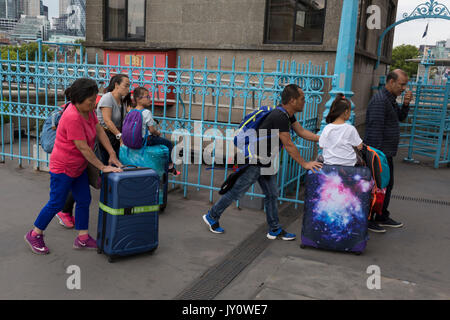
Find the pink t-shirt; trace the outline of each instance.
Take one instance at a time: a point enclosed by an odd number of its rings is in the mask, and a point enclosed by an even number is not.
[[[87,160],[78,149],[75,145],[74,140],[85,140],[92,150],[94,147],[96,135],[96,127],[98,120],[94,112],[89,113],[89,120],[87,120],[81,115],[73,104],[70,104],[64,112],[59,122],[57,129],[55,143],[50,159],[50,172],[57,174],[63,173],[73,178],[79,177],[87,167]]]

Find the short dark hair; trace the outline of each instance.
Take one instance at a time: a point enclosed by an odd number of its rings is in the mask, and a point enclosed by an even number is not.
[[[150,91],[144,87],[138,87],[134,89],[133,94],[134,99],[142,97],[147,93]]]
[[[281,101],[283,105],[284,105],[288,104],[291,99],[295,99],[299,98],[300,94],[299,95],[298,89],[301,89],[298,85],[294,84],[288,84],[284,89],[281,94]]]
[[[88,78],[80,78],[73,82],[71,86],[65,90],[65,94],[68,101],[69,100],[74,104],[79,104],[83,102],[87,99],[93,96],[98,94],[99,90],[96,81]]]
[[[330,108],[330,110],[326,118],[326,123],[331,123],[335,121],[338,117],[346,111],[346,110],[351,109],[351,105],[350,101],[346,99],[343,93],[338,93]]]
[[[387,83],[391,80],[397,81],[398,79],[399,74],[401,74],[407,77],[408,77],[408,74],[404,71],[400,69],[396,69],[398,70],[390,71],[388,74],[386,79],[386,83]]]
[[[132,93],[133,97],[133,98],[131,102],[131,105],[133,108],[137,106],[137,98],[141,98],[142,97],[150,91],[144,87],[136,87]],[[129,93],[130,97],[131,100],[131,93]]]
[[[386,83],[387,83],[391,80],[397,81],[398,79],[398,74],[396,72],[392,71],[390,72],[389,72],[386,79]]]

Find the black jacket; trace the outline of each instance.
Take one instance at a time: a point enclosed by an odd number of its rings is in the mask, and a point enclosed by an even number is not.
[[[363,140],[366,145],[372,146],[380,150],[388,157],[394,157],[397,153],[400,136],[400,129],[399,122],[406,119],[409,111],[409,106],[404,105],[400,108],[396,101],[396,97],[384,87],[374,95],[370,101],[367,109],[365,135]]]

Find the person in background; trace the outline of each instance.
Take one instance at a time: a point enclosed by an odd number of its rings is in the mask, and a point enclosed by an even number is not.
[[[413,96],[411,91],[406,92],[404,98],[404,102],[401,107],[397,104],[396,100],[406,89],[409,79],[407,73],[400,69],[397,69],[387,74],[386,85],[373,96],[368,105],[366,116],[366,128],[364,142],[366,145],[374,147],[380,150],[386,155],[390,170],[390,182],[386,189],[385,199],[383,204],[382,215],[375,215],[375,218],[369,221],[369,230],[374,232],[383,233],[387,231],[382,227],[401,228],[403,224],[390,218],[390,213],[388,209],[394,182],[394,171],[393,158],[397,153],[400,136],[400,131],[399,122],[403,121],[407,118],[409,110],[409,105]]]
[[[105,90],[106,93],[104,94],[98,104],[97,111],[97,116],[100,124],[106,133],[113,148],[116,154],[119,154],[120,146],[122,142],[121,135],[122,124],[127,111],[128,104],[131,104],[130,97],[130,81],[127,75],[119,74],[112,77],[108,86]],[[108,151],[99,143],[98,157],[102,160],[104,164],[108,164]]]
[[[145,137],[146,131],[148,128],[148,134],[147,141],[145,142],[147,146],[151,146],[160,144],[166,146],[169,150],[170,161],[168,166],[169,170],[168,171],[174,175],[178,175],[181,173],[176,170],[172,159],[172,155],[173,143],[167,139],[161,137],[161,132],[156,129],[156,123],[149,108],[151,104],[149,92],[146,88],[142,87],[137,87],[133,92],[133,98],[135,102],[135,109],[142,111],[142,115],[143,119],[142,124],[142,136]]]
[[[88,232],[89,214],[89,209],[91,198],[87,169],[88,161],[103,172],[121,172],[121,164],[96,116],[94,110],[98,89],[96,82],[86,78],[82,78],[75,81],[70,88],[70,94],[71,102],[62,115],[57,129],[54,147],[50,157],[50,199],[41,211],[34,223],[34,227],[24,236],[25,241],[29,246],[32,252],[38,254],[49,254],[49,248],[45,245],[43,233],[53,218],[63,207],[70,190],[76,203],[76,213],[75,228],[79,232],[72,246],[76,249],[97,249],[96,240],[91,237]],[[95,155],[93,151],[96,136],[109,155],[109,165],[104,165]]]

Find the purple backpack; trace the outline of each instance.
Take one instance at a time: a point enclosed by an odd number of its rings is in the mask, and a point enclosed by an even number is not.
[[[145,137],[142,137],[142,129],[143,121],[142,110],[138,110],[134,109],[129,112],[126,116],[123,123],[122,130],[122,139],[124,144],[128,147],[132,149],[138,149],[142,148],[147,137],[148,128],[147,128]]]

